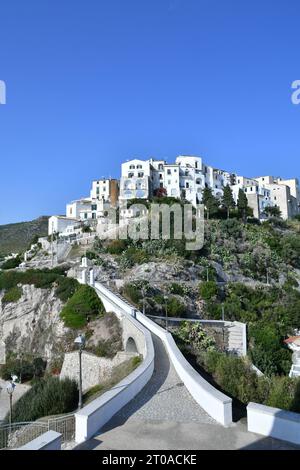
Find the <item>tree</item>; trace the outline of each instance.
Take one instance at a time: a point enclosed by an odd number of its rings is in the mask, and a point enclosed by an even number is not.
[[[222,201],[223,206],[227,209],[227,218],[229,218],[230,214],[230,209],[234,208],[235,206],[235,202],[234,200],[232,191],[229,185],[227,185],[224,189]]]
[[[248,206],[248,200],[246,195],[244,191],[240,188],[239,190],[238,197],[237,205],[239,213],[241,214],[244,222],[246,222]]]
[[[207,219],[209,219],[210,215],[214,215],[218,212],[219,204],[218,200],[213,196],[211,188],[205,188],[203,192],[202,201],[207,211]]]
[[[279,207],[275,206],[269,206],[265,208],[264,213],[269,217],[281,217],[281,211]]]

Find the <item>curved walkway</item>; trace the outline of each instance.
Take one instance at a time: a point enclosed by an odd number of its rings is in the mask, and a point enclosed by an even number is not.
[[[233,424],[231,428],[224,428],[213,420],[194,400],[178,377],[172,365],[160,339],[152,334],[155,351],[155,369],[151,380],[137,396],[117,413],[103,428],[100,434],[75,448],[81,450],[93,449],[100,450],[133,450],[144,449],[148,450],[221,449],[239,449],[243,448],[264,449],[292,449],[293,446],[268,438],[264,438],[248,432],[244,423]]]

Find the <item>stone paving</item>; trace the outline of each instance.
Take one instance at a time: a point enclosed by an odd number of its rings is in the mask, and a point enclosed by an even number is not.
[[[261,436],[248,432],[245,421],[233,424],[227,429],[216,422],[197,404],[179,379],[170,361],[162,343],[157,337],[153,336],[155,351],[155,370],[151,379],[138,396],[123,408],[106,424],[98,435],[77,447],[76,450],[178,450],[214,450],[265,449],[279,450],[296,449],[292,445],[273,439]]]
[[[153,335],[152,337],[155,349],[155,367],[153,375],[150,381],[136,397],[117,414],[118,418],[124,420],[146,421],[149,420],[160,420],[174,422],[192,422],[216,424],[214,420],[197,404],[177,375],[173,366],[170,362],[164,347],[160,339]]]

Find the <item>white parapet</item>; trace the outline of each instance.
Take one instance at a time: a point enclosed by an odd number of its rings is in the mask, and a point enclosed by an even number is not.
[[[270,437],[282,440],[295,444],[300,444],[300,414],[271,407],[270,407],[250,402],[247,407],[247,417],[248,431]]]
[[[171,334],[137,310],[124,299],[100,283],[96,281],[95,288],[105,306],[106,310],[111,310],[118,314],[125,312],[129,315],[133,316],[143,325],[162,340],[171,361],[178,375],[197,403],[213,418],[224,426],[229,426],[232,422],[232,399],[219,391],[203,378],[189,363],[178,348]]]
[[[62,434],[58,433],[54,431],[48,431],[43,434],[37,438],[31,441],[25,445],[17,449],[18,450],[61,450]]]
[[[188,390],[195,400],[211,417],[224,426],[229,426],[232,422],[232,399],[216,389],[199,374],[189,363],[178,348],[171,334],[169,333],[140,312],[137,312],[137,319],[145,326],[162,340],[172,363],[178,375]]]
[[[75,432],[75,439],[78,444],[90,438],[104,426],[118,411],[138,394],[148,382],[152,376],[154,368],[154,350],[150,332],[129,315],[125,313],[126,319],[132,323],[133,328],[135,327],[144,337],[144,361],[128,376],[111,389],[98,398],[94,400],[75,414],[76,431]]]

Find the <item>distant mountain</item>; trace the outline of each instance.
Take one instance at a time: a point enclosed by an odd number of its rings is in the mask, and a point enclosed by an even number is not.
[[[31,242],[36,235],[41,236],[46,236],[48,233],[48,216],[42,216],[32,221],[2,225],[0,225],[0,255],[4,255],[8,254],[12,252],[19,252],[24,250],[28,248]]]

